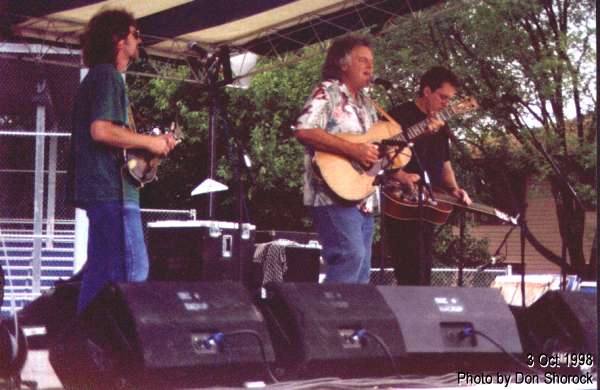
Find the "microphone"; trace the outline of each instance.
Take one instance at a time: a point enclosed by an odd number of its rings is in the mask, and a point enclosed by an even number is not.
[[[195,41],[190,41],[192,42],[188,42],[187,46],[188,50],[195,52],[198,55],[202,58],[206,58],[208,56],[208,52],[203,48]]]
[[[230,84],[233,79],[232,69],[230,59],[230,54],[229,47],[226,45],[221,47],[219,52],[220,60],[222,65],[224,80],[225,84]]]
[[[393,89],[394,87],[394,85],[389,81],[378,77],[374,77],[376,78],[373,78],[372,83],[376,85],[380,85],[381,86],[387,90]]]
[[[139,59],[143,62],[148,62],[149,58],[149,56],[147,52],[143,46],[139,44],[138,49],[139,55]]]

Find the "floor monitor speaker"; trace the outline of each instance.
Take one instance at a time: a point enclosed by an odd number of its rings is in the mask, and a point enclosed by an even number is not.
[[[90,387],[88,380],[93,379],[100,387],[120,386],[123,382],[131,384],[134,388],[161,388],[224,384],[240,385],[243,381],[252,379],[267,380],[267,364],[274,362],[274,354],[262,315],[253,304],[246,289],[240,283],[225,282],[156,282],[117,284],[105,288],[80,317],[76,325],[65,333],[62,340],[51,351],[51,362],[64,385],[74,388]]]
[[[404,338],[405,354],[400,363],[408,372],[437,372],[491,370],[515,367],[515,359],[521,358],[522,351],[517,324],[508,306],[497,289],[483,288],[434,287],[418,286],[378,286],[377,289],[393,312]]]

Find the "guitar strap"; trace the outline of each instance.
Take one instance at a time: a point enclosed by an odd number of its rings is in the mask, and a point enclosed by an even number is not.
[[[133,110],[133,106],[131,103],[128,105],[127,114],[127,127],[134,132],[138,131],[136,126]]]
[[[384,110],[374,101],[372,101],[373,106],[374,106],[379,113],[390,122],[396,125],[400,128],[401,128],[400,124],[399,124]]]

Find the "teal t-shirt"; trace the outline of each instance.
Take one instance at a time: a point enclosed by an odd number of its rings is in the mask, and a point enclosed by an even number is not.
[[[128,103],[124,80],[113,64],[102,64],[91,68],[79,87],[74,106],[73,115],[73,128],[71,140],[71,153],[69,162],[68,183],[68,200],[77,207],[86,208],[87,204],[102,201],[111,201],[118,200],[139,202],[139,190],[121,174],[122,158],[122,149],[94,141],[91,135],[91,124],[96,120],[103,120],[110,121],[118,125],[123,125],[127,123],[127,111]]]

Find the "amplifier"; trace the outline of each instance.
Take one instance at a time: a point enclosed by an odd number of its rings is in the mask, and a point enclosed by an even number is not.
[[[250,265],[254,249],[256,227],[250,224],[242,223],[241,236],[238,244],[239,224],[233,222],[200,220],[194,221],[172,221],[148,222],[148,246],[150,262],[149,280],[160,281],[212,281],[231,280],[249,283],[251,275]]]

